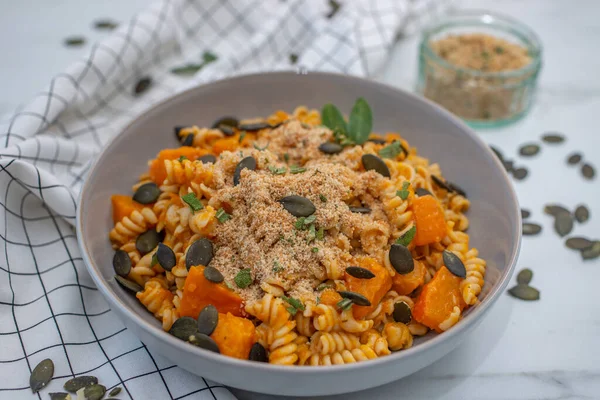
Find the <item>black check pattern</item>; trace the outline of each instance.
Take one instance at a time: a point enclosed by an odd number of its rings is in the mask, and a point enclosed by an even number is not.
[[[76,206],[76,196],[94,157],[108,141],[130,121],[155,103],[190,86],[231,75],[259,71],[297,68],[332,71],[364,76],[372,75],[382,66],[400,29],[417,26],[418,19],[436,14],[448,4],[448,0],[347,0],[331,19],[329,0],[162,0],[134,18],[104,41],[94,45],[88,56],[53,78],[48,88],[9,118],[0,120],[0,253],[0,398],[32,399],[28,384],[30,372],[42,359],[51,358],[55,364],[55,379],[36,398],[47,398],[47,393],[60,391],[66,379],[83,374],[94,374],[109,390],[120,385],[122,399],[234,399],[233,395],[225,388],[188,373],[149,351],[112,313],[87,274],[77,244],[73,228]],[[205,50],[216,54],[219,58],[191,79],[171,75],[169,69],[185,62],[197,62]],[[132,90],[139,78],[150,76],[154,82],[148,92],[135,96]],[[298,55],[297,65],[290,65],[290,54]]]

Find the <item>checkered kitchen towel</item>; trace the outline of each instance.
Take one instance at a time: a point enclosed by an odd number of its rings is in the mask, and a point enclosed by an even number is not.
[[[165,0],[155,4],[113,33],[108,39],[94,45],[88,56],[53,78],[46,90],[0,125],[0,349],[0,398],[27,399],[34,397],[28,386],[30,372],[42,359],[51,358],[55,365],[54,379],[38,398],[49,398],[47,393],[59,391],[67,379],[80,374],[96,375],[107,388],[122,387],[120,398],[151,399],[229,399],[234,398],[226,388],[190,374],[151,352],[115,317],[93,284],[84,267],[73,229],[77,193],[93,158],[126,124],[153,104],[192,85],[240,73],[301,68],[370,76],[382,66],[398,34],[418,27],[423,20],[437,14],[448,5],[448,0],[355,0],[339,3],[326,0]],[[202,54],[216,55],[216,59],[189,79],[170,73],[174,66],[202,61]],[[146,76],[152,77],[152,86],[145,92],[135,97],[132,92],[137,81]]]

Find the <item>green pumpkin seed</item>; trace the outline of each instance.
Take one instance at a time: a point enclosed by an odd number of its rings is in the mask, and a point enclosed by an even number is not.
[[[579,163],[582,159],[582,155],[579,153],[574,153],[570,155],[569,155],[567,159],[567,164],[571,165],[575,165]]]
[[[207,154],[205,155],[200,157],[197,159],[203,163],[216,163],[217,160],[215,156],[211,154]]]
[[[529,210],[525,209],[521,209],[521,215],[522,219],[524,219],[529,218],[531,214]]]
[[[370,208],[366,207],[349,207],[350,211],[354,213],[367,214],[371,212],[372,211]]]
[[[542,228],[539,224],[526,222],[522,224],[522,231],[523,235],[527,235],[527,236],[539,234],[542,230]]]
[[[267,354],[265,349],[261,344],[257,342],[252,345],[249,355],[249,360],[259,362],[267,362],[268,360]]]
[[[73,37],[69,37],[64,40],[64,44],[68,47],[78,47],[83,45],[86,43],[86,39],[82,36],[71,36]]]
[[[199,314],[197,322],[198,331],[203,334],[207,335],[211,335],[217,327],[219,317],[217,309],[213,305],[209,304],[210,305],[205,306]]]
[[[235,128],[227,125],[222,125],[224,124],[220,125],[219,124],[218,129],[226,136],[233,136],[235,133]]]
[[[577,222],[582,223],[586,222],[589,218],[590,213],[589,212],[588,208],[584,205],[579,205],[576,209],[574,214],[577,221]]]
[[[565,138],[562,134],[554,132],[550,132],[543,135],[542,136],[542,140],[547,143],[555,144],[564,142]]]
[[[598,258],[600,255],[600,241],[595,241],[593,245],[592,246],[585,249],[581,252],[583,260],[588,260]]]
[[[181,146],[191,147],[193,146],[194,136],[195,138],[194,134],[189,134],[187,135],[186,135],[181,143]]]
[[[234,182],[234,186],[237,186],[239,184],[241,171],[244,169],[248,169],[253,171],[256,169],[257,165],[256,160],[251,156],[250,156],[241,160],[236,167],[234,174],[233,180]]]
[[[519,152],[522,156],[526,157],[530,157],[535,155],[539,153],[540,149],[541,149],[539,145],[535,144],[527,144],[520,147]]]
[[[492,151],[493,151],[497,158],[501,161],[505,160],[504,159],[502,152],[500,150],[493,146],[489,146]]]
[[[72,400],[72,398],[70,394],[69,393],[61,392],[52,392],[54,393],[49,393],[50,399],[51,400]]]
[[[115,387],[109,392],[109,396],[112,397],[118,395],[121,391],[122,390],[121,387]]]
[[[350,266],[345,269],[345,270],[349,275],[359,279],[371,279],[375,277],[375,274],[371,271],[367,269],[357,266]]]
[[[503,160],[503,165],[506,171],[510,173],[514,172],[514,162],[510,160],[505,160],[504,162]]]
[[[534,301],[540,299],[540,292],[536,289],[532,287],[525,284],[519,284],[508,290],[508,293],[512,296],[519,299],[527,301]]]
[[[320,151],[326,154],[337,154],[343,151],[343,146],[337,143],[333,142],[327,142],[323,143],[318,147]]]
[[[389,178],[391,175],[389,170],[387,166],[383,160],[373,154],[364,154],[361,159],[364,168],[368,171],[373,170],[383,176]]]
[[[136,240],[136,249],[143,255],[148,253],[158,246],[161,241],[161,235],[153,229],[140,234]]]
[[[204,269],[204,277],[209,281],[215,283],[220,283],[224,281],[224,277],[220,272],[219,270],[215,268],[210,266],[206,266]]]
[[[521,168],[514,169],[513,172],[513,177],[518,180],[522,180],[526,178],[528,174],[528,170],[524,167],[519,167]]]
[[[572,231],[574,223],[573,216],[569,213],[559,213],[555,218],[554,227],[556,232],[562,237],[568,234]]]
[[[283,198],[279,200],[285,210],[291,214],[296,217],[307,217],[313,214],[316,210],[314,204],[308,199],[304,197],[296,195],[291,195]]]
[[[72,393],[76,393],[79,389],[94,385],[98,383],[97,377],[91,376],[80,376],[71,379],[66,382],[63,387],[67,391]]]
[[[583,250],[588,248],[594,245],[594,242],[586,238],[582,237],[572,237],[568,239],[567,239],[565,243],[566,247],[576,250]]]
[[[466,198],[467,196],[466,192],[460,187],[454,183],[447,181],[446,182],[447,185],[450,189],[450,191],[462,196]]]
[[[390,263],[392,266],[398,273],[403,275],[412,272],[414,269],[414,261],[410,250],[406,247],[400,244],[392,244],[389,251],[388,255]]]
[[[517,283],[520,284],[528,285],[531,281],[533,276],[533,274],[532,270],[526,268],[520,271],[517,276]]]
[[[199,333],[190,336],[189,343],[190,343],[196,346],[216,353],[220,353],[220,349],[214,340],[205,334]]]
[[[544,212],[547,214],[555,217],[562,213],[565,213],[570,214],[570,211],[564,207],[560,205],[556,204],[549,204],[544,206]]]
[[[222,125],[228,126],[233,128],[237,128],[239,125],[239,121],[237,118],[230,116],[225,116],[216,120],[212,125],[213,129],[217,128]]]
[[[175,126],[174,128],[174,132],[177,142],[180,142],[181,140],[181,138],[179,134],[181,130],[186,128],[186,126]]]
[[[176,264],[176,258],[175,254],[171,248],[163,243],[159,243],[158,248],[156,253],[157,255],[157,260],[161,267],[167,271],[171,271]]]
[[[31,374],[29,382],[32,392],[36,393],[46,386],[53,378],[54,370],[54,362],[50,359],[44,359],[34,368]]]
[[[589,180],[593,179],[595,176],[595,171],[593,167],[589,164],[583,164],[581,168],[581,172],[584,178],[585,178]]]
[[[452,191],[450,187],[447,185],[445,181],[435,175],[432,174],[431,177],[432,181],[439,187],[448,191],[448,192]]]
[[[467,277],[466,276],[466,269],[463,263],[459,257],[455,254],[449,251],[444,250],[442,256],[444,264],[449,271],[456,276],[463,278]]]
[[[201,238],[190,245],[186,254],[186,266],[187,270],[194,266],[201,265],[207,267],[214,255],[212,242],[206,238]]]
[[[270,124],[266,122],[256,122],[258,123],[254,123],[240,124],[238,127],[239,130],[248,131],[256,131],[268,128],[272,128]]]
[[[371,306],[371,303],[367,298],[360,294],[354,292],[348,291],[338,291],[338,294],[343,298],[351,300],[352,302],[353,303],[359,306]]]
[[[143,289],[140,285],[134,282],[122,277],[118,275],[115,275],[115,279],[121,286],[130,291],[134,293],[136,293],[142,291]]]
[[[134,87],[134,91],[133,91],[135,96],[139,95],[145,92],[149,89],[152,84],[152,79],[149,77],[144,77],[139,80]]]
[[[91,386],[87,386],[84,390],[84,395],[86,400],[101,400],[104,396],[106,392],[106,387],[102,385],[98,384],[96,384]]]
[[[426,189],[424,188],[417,188],[415,192],[415,194],[419,197],[425,196],[429,195],[432,196],[432,193]]]
[[[185,316],[178,318],[174,323],[168,333],[182,340],[187,341],[191,338],[190,337],[198,333],[198,324],[196,320],[190,317]]]
[[[369,138],[367,141],[377,144],[384,145],[388,142],[385,139],[381,138]]]
[[[148,204],[156,202],[161,192],[158,186],[155,182],[151,182],[142,185],[137,189],[133,197],[133,200],[141,204]]]
[[[94,28],[100,30],[113,30],[118,27],[118,23],[115,22],[110,20],[102,19],[104,20],[99,20],[94,22]]]
[[[132,265],[128,253],[123,250],[117,250],[113,257],[113,267],[116,274],[125,277],[129,274]]]
[[[411,321],[412,317],[412,313],[409,305],[405,301],[401,301],[394,304],[394,310],[392,315],[394,319],[394,321],[402,323],[407,324]]]

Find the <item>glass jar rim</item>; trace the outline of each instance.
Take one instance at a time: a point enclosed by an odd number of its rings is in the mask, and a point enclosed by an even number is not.
[[[520,77],[539,70],[541,66],[543,48],[540,40],[537,34],[530,28],[521,22],[511,17],[497,13],[481,10],[462,10],[452,13],[424,29],[420,46],[422,54],[423,52],[435,62],[448,69],[479,77],[490,77],[501,78]],[[480,20],[479,26],[489,26],[499,28],[517,37],[523,41],[527,47],[528,53],[533,59],[530,63],[518,69],[504,71],[486,72],[458,66],[447,61],[441,57],[431,48],[429,38],[433,35],[441,32],[449,28],[464,26],[469,26],[469,23],[452,20],[462,18],[476,18]]]

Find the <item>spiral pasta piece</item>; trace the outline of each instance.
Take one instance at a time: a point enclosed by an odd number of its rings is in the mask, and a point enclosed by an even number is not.
[[[295,321],[287,321],[282,327],[273,330],[273,336],[272,341],[269,347],[270,350],[269,355],[269,362],[274,364],[285,365],[294,365],[298,359],[298,353],[297,355],[298,346],[295,340],[298,336],[294,330],[296,325]]]
[[[119,246],[124,244],[133,238],[146,231],[151,227],[157,224],[158,220],[151,208],[145,207],[141,211],[135,210],[128,217],[124,217],[121,221],[117,222],[114,228],[110,231],[109,236],[110,240],[117,244]]]
[[[390,350],[395,351],[404,349],[412,347],[413,341],[413,337],[407,325],[397,322],[390,322],[385,325],[382,332],[382,336],[387,340]]]
[[[344,350],[340,352],[325,355],[319,354],[313,354],[307,359],[306,364],[314,366],[319,365],[338,365],[358,362],[376,358],[378,357],[374,350],[364,344],[359,347],[351,350]]]
[[[461,283],[461,287],[460,287],[465,303],[469,305],[476,304],[478,295],[480,294],[484,283],[484,277],[486,269],[486,261],[478,257],[478,249],[472,249],[467,252],[465,261],[466,277]]]
[[[331,333],[325,332],[316,332],[310,339],[311,344],[310,348],[313,353],[330,354],[343,351],[344,350],[351,350],[359,347],[361,343],[358,336],[343,332],[335,332]]]
[[[324,304],[320,304],[315,307],[313,311],[315,315],[313,319],[313,323],[314,327],[317,331],[323,331],[328,332],[336,330],[340,330],[340,318],[337,310],[333,307]]]
[[[277,298],[270,294],[265,294],[260,300],[247,304],[245,308],[246,312],[254,316],[263,322],[267,323],[272,329],[277,329],[285,325],[290,316],[289,312],[281,299]]]
[[[439,328],[441,331],[445,331],[449,329],[457,323],[460,319],[461,315],[461,311],[459,307],[458,306],[454,306],[452,313],[448,316],[448,318],[441,323],[439,324]]]

